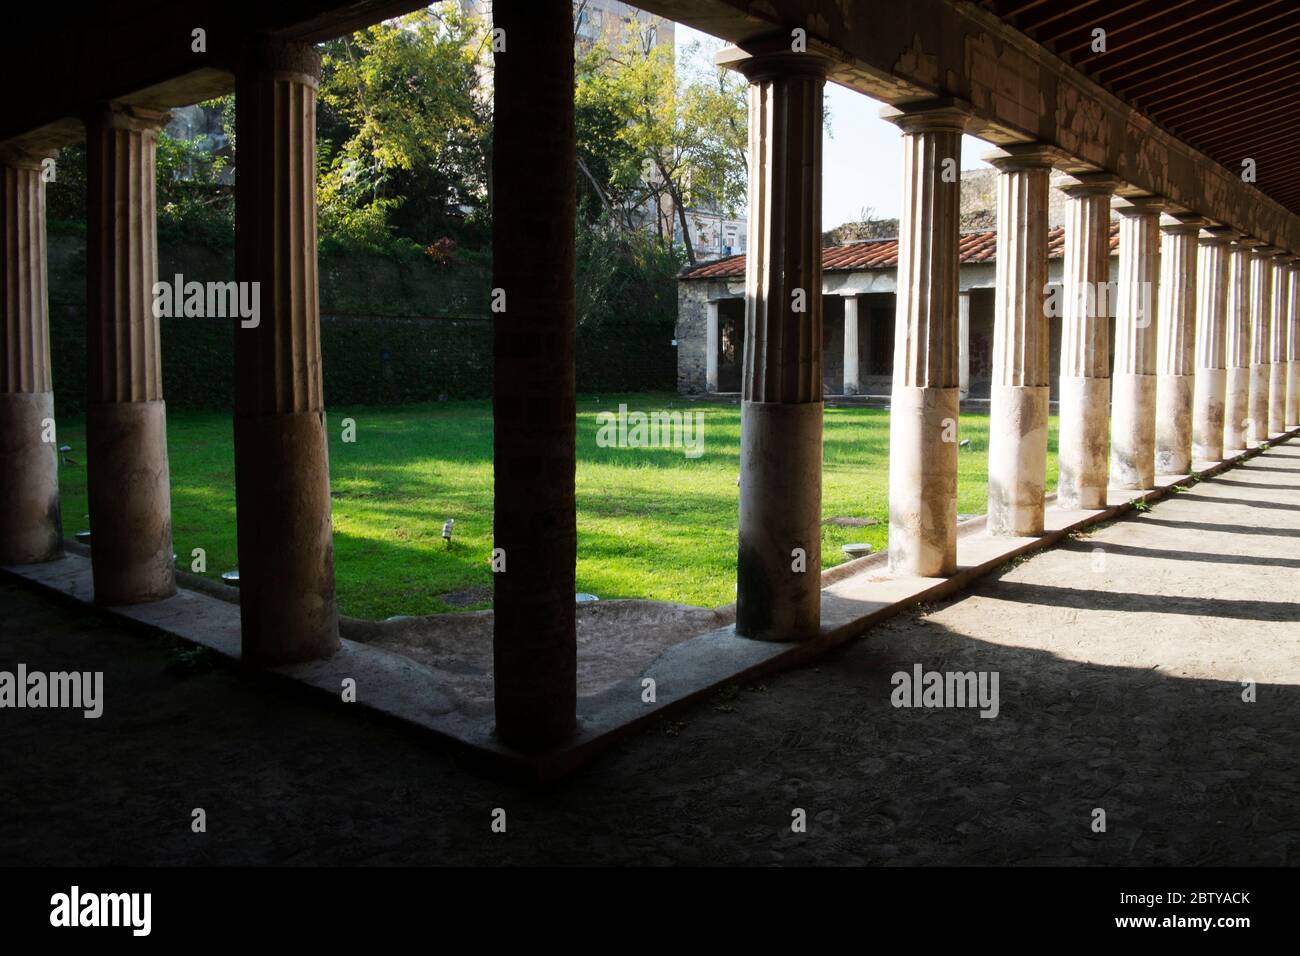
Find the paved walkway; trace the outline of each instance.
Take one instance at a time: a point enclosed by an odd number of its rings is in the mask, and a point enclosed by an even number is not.
[[[0,669],[105,670],[105,714],[97,721],[67,712],[0,709],[0,862],[7,864],[306,863],[913,863],[1300,864],[1300,442],[1292,442],[1136,515],[1003,570],[961,598],[900,617],[817,664],[751,687],[737,687],[619,746],[588,770],[545,791],[533,792],[476,777],[407,731],[230,666],[167,639],[145,637],[1,581]],[[894,708],[892,674],[923,670],[997,672],[999,716],[983,720],[974,709]],[[191,833],[191,810],[206,810],[207,834]],[[793,809],[807,811],[807,833],[790,832]],[[496,807],[507,811],[507,833],[490,832]],[[1092,829],[1096,809],[1106,811],[1106,832]],[[1243,702],[1244,681],[1253,681],[1255,702]]]

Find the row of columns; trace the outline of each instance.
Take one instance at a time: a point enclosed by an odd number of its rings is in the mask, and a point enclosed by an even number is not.
[[[493,23],[513,39],[495,70],[494,285],[506,295],[494,337],[495,545],[505,552],[509,571],[495,575],[494,661],[497,733],[509,745],[532,750],[555,745],[576,729],[574,295],[575,150],[571,13],[567,0],[495,6]],[[1219,235],[1201,259],[1192,221],[1171,225],[1162,241],[1159,198],[1129,200],[1122,207],[1115,377],[1107,383],[1107,321],[1081,284],[1105,287],[1110,177],[1094,174],[1070,185],[1062,359],[1062,504],[1098,508],[1105,502],[1105,428],[1111,425],[1111,485],[1150,488],[1159,447],[1169,468],[1191,457],[1190,434],[1215,447],[1215,404],[1224,406],[1223,440],[1231,445],[1235,403],[1248,400],[1251,441],[1300,411],[1296,361],[1297,279],[1294,259]],[[251,46],[237,74],[240,155],[235,278],[261,284],[262,320],[257,328],[235,328],[237,493],[244,654],[267,664],[327,656],[337,645],[317,294],[313,116],[320,61],[309,45],[269,42]],[[828,59],[780,50],[735,58],[750,83],[750,176],[736,629],[744,637],[788,642],[819,634],[822,452],[821,171],[822,101]],[[158,115],[111,104],[87,119],[91,207],[88,211],[88,439],[96,600],[120,602],[154,599],[174,589],[157,322],[144,299],[158,272],[152,191]],[[972,115],[966,103],[945,99],[890,112],[905,146],[890,451],[890,561],[895,574],[944,575],[956,570],[957,431],[960,373],[958,255],[960,142]],[[1046,191],[1052,153],[1028,146],[999,153],[999,236],[989,529],[1006,535],[1041,532],[1047,384]],[[42,187],[29,158],[3,158],[3,355],[0,454],[4,522],[1,561],[55,557],[60,539],[53,444],[32,440],[34,425],[51,416]],[[1198,307],[1211,327],[1187,357]],[[1189,427],[1190,389],[1206,389]],[[1153,302],[1162,267],[1167,290]],[[1171,326],[1156,323],[1161,303]]]
[[[250,660],[274,665],[326,656],[338,647],[321,368],[316,267],[315,102],[320,57],[311,45],[265,41],[250,46],[237,72],[239,177],[236,205],[236,279],[259,289],[261,322],[247,329],[233,319],[236,391],[234,430],[243,653]],[[169,114],[112,101],[95,107],[84,115],[87,148],[86,329],[86,458],[94,601],[111,606],[157,601],[176,593],[159,323],[152,297],[158,274],[155,171],[158,136]],[[56,559],[62,552],[46,286],[45,173],[53,155],[0,154],[0,199],[4,223],[0,244],[3,297],[0,390],[0,564],[24,564]]]
[[[1093,510],[1105,507],[1108,489],[1139,490],[1154,488],[1156,476],[1187,474],[1196,460],[1213,461],[1296,426],[1300,404],[1296,343],[1300,328],[1296,259],[1177,208],[1159,196],[1116,195],[1121,182],[1108,172],[1076,173],[1067,182],[1060,391],[1059,508]],[[961,320],[958,292],[958,227],[961,139],[972,118],[968,105],[948,99],[883,112],[902,131],[903,167],[889,467],[890,567],[896,575],[943,576],[956,571],[956,472]],[[816,282],[811,284],[807,316],[791,311],[773,275],[811,282],[819,251],[810,231],[811,216],[788,208],[793,200],[813,201],[818,169],[800,169],[798,190],[769,158],[794,152],[807,161],[817,154],[783,138],[760,93],[751,105],[751,234],[746,296],[747,341],[742,418],[741,536],[737,609],[764,604],[761,617],[738,612],[737,633],[767,640],[802,640],[819,633],[813,560],[798,602],[773,583],[779,574],[751,575],[757,542],[772,568],[813,535],[820,469],[805,456],[772,464],[771,442],[756,424],[773,413],[763,402],[772,342],[789,343],[805,372],[820,367]],[[988,533],[1027,537],[1043,533],[1050,360],[1046,307],[1049,173],[1067,157],[1033,144],[1003,148],[988,159],[998,170],[997,270],[989,450]],[[1112,206],[1120,216],[1114,360],[1112,373],[1108,298]],[[765,210],[780,201],[786,230],[780,250],[803,249],[803,273],[777,256]],[[781,444],[793,448],[820,438],[820,421],[788,419]],[[757,55],[739,66],[752,78],[773,64],[792,65],[790,58]],[[776,470],[783,499],[757,494],[757,479]],[[801,103],[784,102],[781,115],[785,126],[807,130],[792,113]],[[846,314],[846,366],[856,341]],[[820,99],[804,100],[802,108],[819,113]]]

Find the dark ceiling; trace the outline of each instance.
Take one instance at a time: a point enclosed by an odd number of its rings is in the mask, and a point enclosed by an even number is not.
[[[1300,0],[979,0],[979,4],[1183,140],[1240,175],[1244,158],[1256,160],[1256,188],[1291,211],[1300,214]],[[1106,52],[1093,52],[1093,29],[1105,30]]]

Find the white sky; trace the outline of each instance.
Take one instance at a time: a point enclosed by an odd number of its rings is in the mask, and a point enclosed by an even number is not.
[[[826,92],[830,116],[829,130],[823,146],[823,229],[831,229],[847,221],[857,221],[864,207],[871,209],[877,218],[897,218],[900,213],[902,147],[898,128],[879,117],[883,104],[862,94],[834,84],[827,84]],[[987,167],[979,157],[993,147],[969,135],[963,138],[961,169]],[[722,41],[678,23],[676,27],[676,44],[680,60],[683,47],[695,41],[715,50],[723,45]]]

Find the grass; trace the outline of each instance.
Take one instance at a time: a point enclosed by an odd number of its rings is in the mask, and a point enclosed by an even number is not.
[[[454,608],[439,595],[491,588],[492,428],[490,403],[482,401],[391,407],[331,409],[329,420],[336,581],[341,613],[369,619],[488,606],[482,599]],[[688,402],[670,393],[579,397],[577,489],[578,527],[577,588],[605,598],[638,597],[714,606],[734,600],[739,454],[739,406]],[[186,411],[170,413],[168,427],[174,542],[179,568],[192,570],[194,549],[203,548],[210,578],[236,566],[235,506],[231,420],[228,414]],[[888,411],[857,407],[825,409],[823,515],[876,519],[874,527],[823,527],[823,568],[844,562],[841,545],[858,540],[882,550],[887,544]],[[597,413],[622,403],[634,411],[689,408],[704,415],[704,454],[691,460],[680,449],[610,448],[597,446]],[[958,511],[983,514],[986,500],[988,415],[963,414],[958,435],[972,443],[959,451]],[[87,527],[84,420],[61,422],[58,440],[72,445],[75,462],[60,468],[65,534]],[[1056,418],[1051,419],[1047,488],[1056,482]],[[445,518],[456,518],[453,545],[445,546],[440,534]],[[355,443],[341,441],[344,418],[356,420]]]

